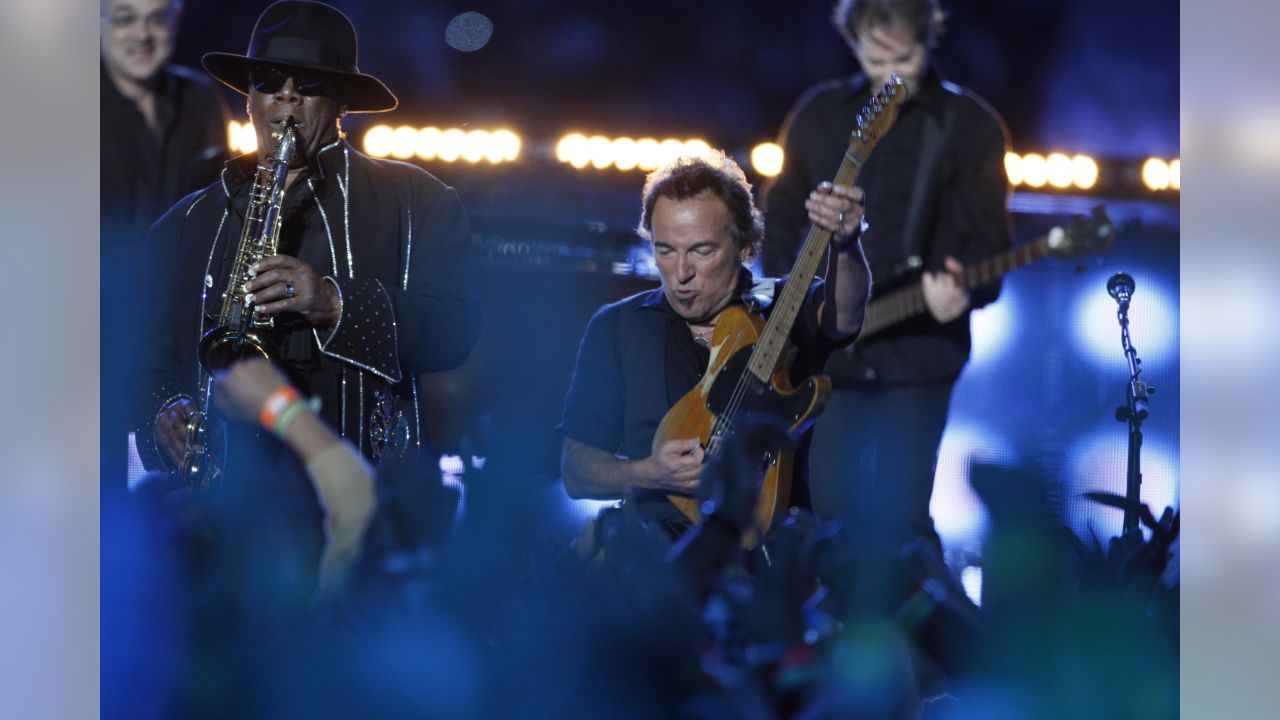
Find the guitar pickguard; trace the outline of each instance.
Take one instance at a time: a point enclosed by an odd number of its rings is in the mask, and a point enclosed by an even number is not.
[[[771,415],[785,423],[793,437],[798,437],[816,420],[816,413],[811,412],[818,389],[813,378],[809,378],[799,387],[789,394],[783,394],[771,383],[766,385],[748,371],[748,364],[755,345],[747,345],[737,350],[726,362],[717,374],[707,396],[706,405],[708,410],[718,418],[739,419],[749,412]]]

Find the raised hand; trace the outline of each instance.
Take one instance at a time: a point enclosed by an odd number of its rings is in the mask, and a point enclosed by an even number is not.
[[[854,186],[834,185],[829,182],[823,182],[806,198],[805,206],[810,221],[840,236],[850,236],[859,230],[864,210],[865,193],[861,188]]]
[[[286,384],[287,380],[281,371],[262,358],[251,358],[235,363],[215,376],[214,387],[215,401],[218,407],[229,416],[247,422],[257,422],[261,410],[268,397],[277,389]]]

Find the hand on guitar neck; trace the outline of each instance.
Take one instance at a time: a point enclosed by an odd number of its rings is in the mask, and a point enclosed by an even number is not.
[[[824,301],[819,310],[819,322],[830,338],[841,339],[857,334],[861,329],[867,296],[870,291],[870,274],[859,241],[864,221],[865,192],[856,186],[822,182],[810,195],[805,204],[809,219],[816,226],[833,233],[832,250],[825,276]]]
[[[810,221],[839,237],[854,236],[860,229],[864,210],[865,192],[859,187],[848,185],[839,185],[824,181],[813,191],[805,202],[805,207]]]
[[[922,290],[925,304],[929,312],[936,321],[942,324],[950,322],[961,316],[970,306],[969,292],[964,288],[964,267],[958,260],[949,256],[945,260],[945,270],[933,273],[925,272],[922,277]]]

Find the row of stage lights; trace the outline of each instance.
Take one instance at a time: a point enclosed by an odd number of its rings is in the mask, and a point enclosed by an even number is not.
[[[513,131],[505,129],[494,130],[424,127],[401,126],[396,128],[378,124],[365,133],[363,146],[366,153],[374,157],[390,157],[403,160],[413,158],[451,162],[463,161],[474,164],[484,162],[495,164],[514,161],[520,156],[521,140]]]
[[[521,138],[508,129],[496,130],[399,126],[377,125],[366,131],[363,140],[364,151],[374,157],[498,164],[519,160],[523,148]],[[707,156],[715,151],[706,141],[699,139],[612,138],[571,132],[555,144],[554,158],[579,170],[585,168],[650,171],[681,155]],[[1004,163],[1009,182],[1015,187],[1091,190],[1099,182],[1099,164],[1088,155],[1055,153],[1045,156],[1037,153],[1019,154],[1010,152],[1005,154]],[[1152,191],[1180,191],[1180,159],[1148,158],[1141,168],[1141,180]],[[750,152],[751,165],[760,176],[771,177],[780,174],[784,160],[784,149],[771,141],[756,145]],[[228,131],[232,152],[242,153],[257,150],[252,124],[231,121]]]
[[[619,170],[637,170],[650,171],[679,156],[709,157],[714,151],[708,143],[700,139],[690,140],[618,137],[612,139],[601,135],[587,136],[576,132],[563,137],[556,145],[555,156],[558,161],[580,169],[590,166],[599,169],[613,167]]]
[[[1099,172],[1098,164],[1090,157],[1083,155],[1068,156],[1061,153],[1051,153],[1047,157],[1034,153],[1020,155],[1008,151],[1004,159],[1005,170],[1010,184],[1016,187],[1023,186],[1040,189],[1046,185],[1061,189],[1073,187],[1085,190],[1093,188],[1097,183]]]
[[[1051,153],[1047,157],[1036,153],[1020,154],[1006,153],[1004,162],[1007,176],[1011,184],[1016,187],[1042,188],[1048,186],[1059,189],[1076,188],[1084,190],[1092,189],[1099,180],[1099,167],[1094,159],[1085,155],[1068,156],[1062,153]],[[1146,188],[1153,191],[1180,191],[1180,159],[1166,160],[1155,157],[1146,159],[1141,170],[1141,179]]]
[[[1175,159],[1168,161],[1158,158],[1149,158],[1144,164],[1142,170],[1142,178],[1145,185],[1150,189],[1160,191],[1167,190],[1180,191],[1180,159]]]
[[[363,150],[371,156],[383,158],[455,161],[495,164],[514,161],[520,156],[521,140],[515,133],[505,129],[494,130],[447,128],[402,126],[395,128],[379,125],[368,130],[363,137]],[[258,148],[252,122],[241,123],[231,120],[228,130],[230,147],[233,153],[253,152]]]

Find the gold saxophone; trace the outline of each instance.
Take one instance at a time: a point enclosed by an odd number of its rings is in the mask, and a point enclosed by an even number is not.
[[[281,211],[289,164],[294,154],[297,141],[296,121],[290,115],[273,134],[276,144],[272,153],[258,165],[245,213],[241,237],[223,298],[221,311],[213,327],[202,336],[198,349],[198,357],[206,378],[198,410],[188,417],[184,453],[178,471],[188,484],[203,488],[220,477],[225,453],[225,442],[222,432],[209,428],[210,378],[241,358],[260,357],[275,363],[278,354],[271,340],[260,331],[274,327],[274,317],[260,315],[253,303],[246,302],[245,283],[251,278],[250,267],[260,260],[277,254],[282,220]]]

